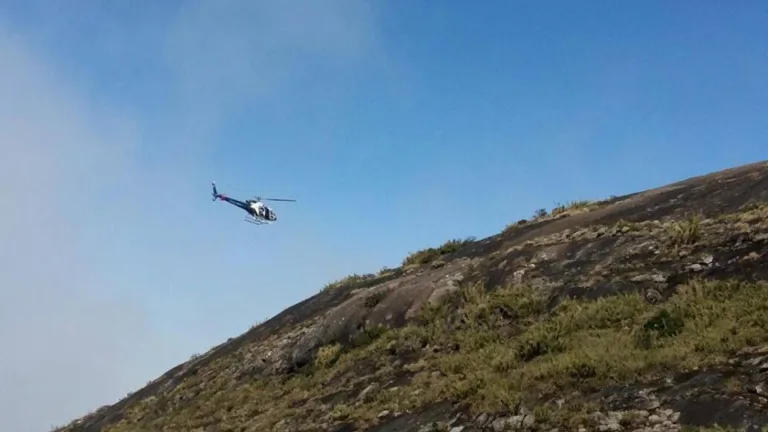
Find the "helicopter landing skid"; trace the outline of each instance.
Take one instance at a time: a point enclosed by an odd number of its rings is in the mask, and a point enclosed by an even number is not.
[[[271,224],[273,222],[270,222],[258,219],[250,218],[247,217],[243,219],[247,222],[257,225]]]

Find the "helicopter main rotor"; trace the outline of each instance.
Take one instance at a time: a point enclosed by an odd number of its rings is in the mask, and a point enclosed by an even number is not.
[[[256,196],[252,198],[257,202],[264,201],[272,201],[291,202],[296,202],[296,200],[294,199],[271,198],[263,198],[259,196]]]

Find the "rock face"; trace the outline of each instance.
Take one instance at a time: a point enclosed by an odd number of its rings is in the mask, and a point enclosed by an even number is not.
[[[105,407],[58,430],[63,431],[416,431],[680,431],[685,427],[724,426],[756,431],[768,424],[768,305],[768,211],[768,164],[762,162],[690,179],[653,190],[593,203],[576,203],[530,221],[519,222],[487,239],[453,242],[411,256],[401,268],[341,281],[245,333],[172,370],[112,406]]]

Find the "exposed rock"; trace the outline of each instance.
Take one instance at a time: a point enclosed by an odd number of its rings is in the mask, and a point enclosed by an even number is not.
[[[484,413],[482,413],[475,419],[475,423],[479,426],[485,426],[488,420],[488,415]]]
[[[505,418],[498,418],[494,420],[491,424],[492,427],[495,432],[502,432],[506,431],[508,427],[512,426],[512,423],[511,418],[507,417],[503,417]]]
[[[360,399],[364,401],[366,401],[369,397],[371,393],[377,389],[378,389],[378,384],[374,383],[367,387],[360,393],[359,398]]]
[[[646,301],[653,304],[657,303],[663,299],[663,297],[660,292],[654,289],[650,289],[646,291],[645,295]]]
[[[666,281],[666,276],[659,274],[642,274],[632,277],[630,280],[634,282],[653,281],[653,282],[662,283]]]

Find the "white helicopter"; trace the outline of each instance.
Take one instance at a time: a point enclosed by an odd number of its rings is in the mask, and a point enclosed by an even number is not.
[[[245,221],[258,225],[269,224],[274,223],[277,219],[276,213],[269,207],[264,204],[261,200],[291,202],[297,202],[293,199],[267,198],[256,197],[243,201],[231,198],[223,194],[218,193],[215,182],[212,182],[212,190],[213,202],[217,199],[227,202],[244,210],[249,214],[245,217]]]

